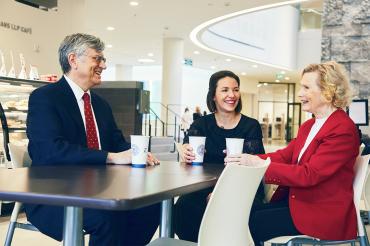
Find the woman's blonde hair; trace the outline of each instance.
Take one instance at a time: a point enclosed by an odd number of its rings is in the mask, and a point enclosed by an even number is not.
[[[314,72],[318,72],[320,76],[320,83],[319,85],[322,92],[323,96],[337,108],[343,108],[349,105],[350,101],[351,101],[352,93],[348,78],[345,71],[345,68],[341,65],[334,61],[329,61],[324,63],[318,64],[311,64],[304,68],[302,72],[302,77],[305,73]]]

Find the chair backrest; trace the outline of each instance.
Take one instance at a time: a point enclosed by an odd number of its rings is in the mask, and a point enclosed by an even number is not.
[[[32,162],[28,153],[27,145],[16,145],[12,143],[7,144],[9,148],[9,152],[11,160],[12,168],[17,168],[30,166]]]
[[[261,180],[270,162],[268,158],[263,166],[258,167],[239,165],[227,165],[218,180],[208,204],[201,223],[198,240],[198,246],[223,246],[227,245],[238,246],[242,246],[253,245],[253,241],[250,233],[248,224],[250,212],[255,195]]]
[[[354,202],[356,209],[357,218],[358,230],[358,235],[360,236],[364,236],[365,234],[360,213],[360,208],[361,196],[363,192],[365,181],[367,179],[366,183],[370,182],[369,181],[367,170],[368,170],[368,166],[370,155],[362,156],[359,155],[356,160],[356,162],[354,168],[355,173],[355,177],[353,185],[354,195]]]

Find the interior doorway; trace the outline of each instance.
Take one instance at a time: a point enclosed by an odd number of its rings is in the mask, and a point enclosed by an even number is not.
[[[258,119],[261,125],[264,141],[267,142],[275,141],[288,142],[296,135],[295,126],[300,124],[300,120],[297,122],[295,117],[297,113],[295,108],[289,108],[289,104],[297,104],[294,102],[295,96],[295,84],[293,83],[260,82],[258,85],[259,88],[258,93]],[[291,115],[294,111],[294,117]],[[300,108],[300,104],[298,103]]]

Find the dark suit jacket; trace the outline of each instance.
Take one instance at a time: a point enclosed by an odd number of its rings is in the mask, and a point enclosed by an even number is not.
[[[29,110],[27,120],[27,135],[29,139],[28,149],[32,160],[32,165],[75,165],[105,165],[108,152],[118,152],[126,150],[130,148],[130,144],[126,142],[121,132],[117,127],[110,107],[107,102],[95,94],[91,92],[91,101],[99,131],[101,147],[102,150],[93,150],[87,148],[86,134],[81,115],[78,105],[72,90],[63,76],[58,82],[41,87],[32,92],[29,99]]]
[[[353,122],[344,111],[340,109],[332,113],[309,145],[299,161],[298,156],[314,123],[314,119],[307,120],[300,128],[296,139],[292,141],[286,148],[270,154],[260,155],[264,159],[270,156],[272,161],[265,174],[265,183],[281,184],[273,196],[283,196],[284,191],[281,187],[289,187],[289,191],[284,194],[289,195],[289,206],[293,221],[297,229],[302,233],[325,240],[337,240],[354,239],[357,234],[357,222],[355,208],[353,201],[354,164],[359,153],[359,134]]]
[[[107,102],[95,94],[91,92],[91,101],[99,131],[101,147],[102,150],[98,150],[88,149],[85,130],[82,117],[75,97],[72,90],[63,76],[58,82],[41,87],[33,91],[29,98],[29,110],[27,120],[27,135],[29,139],[28,151],[31,157],[33,166],[40,165],[105,165],[108,152],[117,152],[126,150],[130,148],[130,144],[126,142],[121,132],[116,126],[111,109]],[[62,224],[63,208],[45,205],[24,204],[28,220],[38,228],[41,232],[58,240],[62,240]],[[50,226],[50,220],[54,220],[54,224]]]

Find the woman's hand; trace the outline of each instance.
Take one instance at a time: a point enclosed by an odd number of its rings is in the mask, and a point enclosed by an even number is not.
[[[147,164],[150,166],[159,165],[160,163],[160,162],[152,153],[148,152],[147,157]]]
[[[251,166],[259,166],[264,165],[265,162],[266,161],[255,155],[245,154],[241,154],[237,155],[234,155],[226,156],[225,160],[224,158],[225,164],[225,165],[230,164],[244,165]]]
[[[182,158],[185,162],[190,164],[191,163],[192,163],[194,159],[195,161],[195,155],[193,151],[193,148],[188,144],[183,144],[182,147]]]

